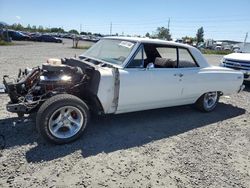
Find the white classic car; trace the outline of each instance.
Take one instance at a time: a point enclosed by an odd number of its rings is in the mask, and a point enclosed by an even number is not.
[[[244,80],[249,81],[250,81],[250,53],[234,53],[224,56],[222,60],[221,59],[221,64],[219,64],[223,67],[226,67],[241,71],[244,75]]]
[[[227,68],[213,66],[209,65],[199,50],[191,46],[162,40],[139,38],[115,37],[107,37],[102,39],[93,46],[77,59],[74,58],[57,60],[53,59],[42,65],[42,68],[37,67],[30,70],[27,69],[19,73],[18,79],[14,82],[8,79],[8,75],[4,77],[4,83],[6,90],[10,97],[10,101],[7,105],[7,110],[16,113],[20,116],[26,113],[37,113],[36,124],[38,130],[44,138],[54,143],[61,144],[70,142],[80,137],[84,130],[90,119],[90,111],[100,114],[115,114],[166,107],[190,104],[194,104],[200,110],[204,112],[210,112],[215,108],[221,95],[226,95],[241,91],[243,88],[243,73]]]

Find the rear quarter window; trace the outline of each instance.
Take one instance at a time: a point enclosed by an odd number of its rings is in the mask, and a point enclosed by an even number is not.
[[[181,68],[197,67],[197,65],[195,61],[188,50],[187,49],[179,48],[179,62],[178,67]]]

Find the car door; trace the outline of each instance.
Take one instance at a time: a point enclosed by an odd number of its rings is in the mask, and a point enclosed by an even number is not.
[[[202,69],[201,69],[196,61],[191,54],[188,49],[184,48],[179,48],[178,51],[178,58],[179,56],[178,65],[178,69],[182,76],[181,80],[182,94],[181,92],[182,98],[186,104],[192,103],[196,101],[206,89],[207,85],[206,84],[206,78],[203,76],[206,76],[202,73]]]
[[[144,68],[143,63],[146,58],[146,55],[143,49],[142,45],[137,52],[133,59],[127,67],[123,69],[120,69],[120,83],[119,100],[118,104],[117,113],[129,112],[134,111],[150,109],[171,106],[178,105],[181,95],[181,87],[179,73],[179,68]]]

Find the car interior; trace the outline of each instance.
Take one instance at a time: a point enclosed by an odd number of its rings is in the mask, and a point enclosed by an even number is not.
[[[148,68],[185,68],[196,67],[198,66],[194,59],[191,55],[187,49],[181,48],[177,49],[177,47],[166,46],[157,44],[156,45],[152,44],[143,44],[143,48],[140,49],[137,54],[127,67],[128,68],[143,68],[141,67]],[[142,66],[142,58],[143,56],[144,63]]]

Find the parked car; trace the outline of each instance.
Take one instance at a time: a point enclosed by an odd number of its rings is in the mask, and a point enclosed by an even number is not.
[[[234,53],[241,53],[241,50],[239,46],[238,45],[234,45],[232,49]]]
[[[226,67],[241,71],[244,75],[244,80],[249,81],[250,81],[250,53],[234,53],[227,55],[223,57],[220,64],[222,67]]]
[[[8,36],[13,40],[22,41],[26,40],[30,40],[30,36],[24,34],[18,31],[10,30],[6,31],[6,29],[3,33],[7,38],[7,33],[8,31]]]
[[[40,42],[49,42],[62,43],[62,40],[56,37],[54,37],[50,35],[34,35],[32,38],[32,40]]]
[[[62,144],[75,140],[81,136],[90,120],[90,112],[100,114],[117,114],[159,108],[182,105],[195,104],[196,108],[203,112],[209,112],[215,109],[220,96],[227,95],[240,91],[245,87],[242,85],[243,79],[243,74],[238,71],[227,68],[214,66],[209,65],[199,50],[191,46],[173,42],[169,42],[161,40],[123,37],[107,37],[102,39],[77,59],[76,58],[64,59],[51,59],[40,68],[33,68],[31,71],[27,70],[19,73],[19,77],[15,83],[5,75],[4,79],[4,83],[6,90],[10,97],[10,101],[7,105],[7,110],[11,112],[18,113],[20,116],[24,114],[37,113],[36,118],[36,125],[38,130],[44,138],[53,143]]]

